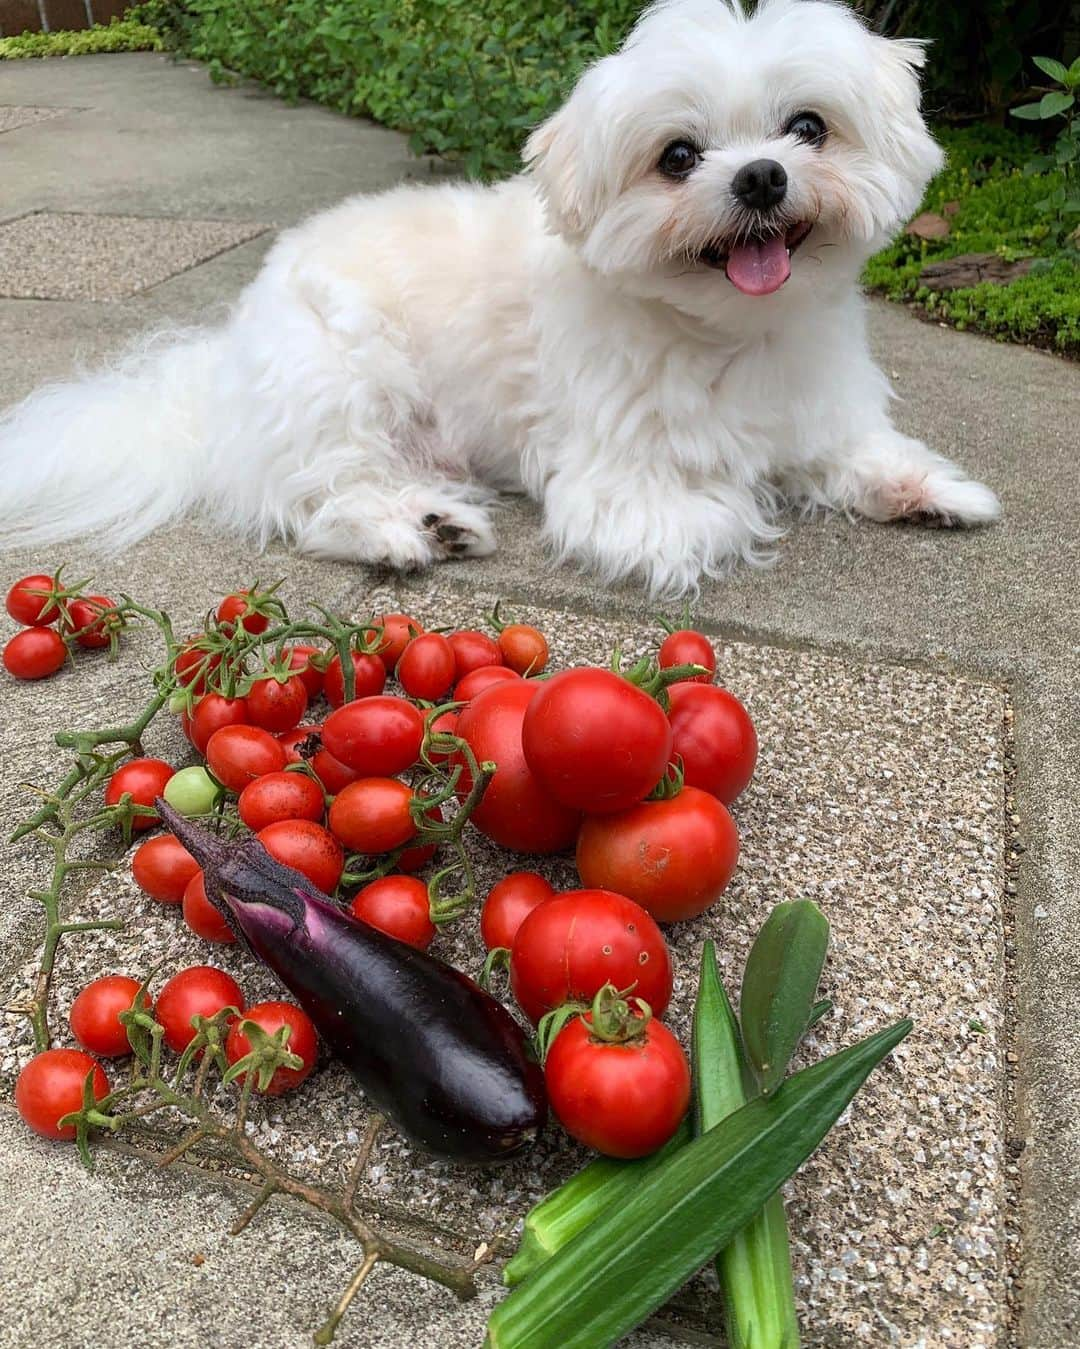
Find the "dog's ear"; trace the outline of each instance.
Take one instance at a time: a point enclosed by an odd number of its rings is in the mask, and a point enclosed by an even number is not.
[[[880,154],[898,170],[914,195],[914,200],[905,204],[913,210],[917,206],[927,181],[939,170],[944,162],[944,155],[927,128],[920,109],[920,92],[918,72],[925,63],[927,43],[908,39],[889,39],[875,35],[873,39],[874,55],[874,96],[877,102],[877,115],[870,121],[877,131]]]
[[[566,104],[532,132],[526,143],[523,158],[538,184],[551,227],[558,233],[571,240],[579,240],[585,236],[599,215],[601,206],[601,185],[596,176],[590,172],[585,149],[588,121],[583,87],[579,85]]]

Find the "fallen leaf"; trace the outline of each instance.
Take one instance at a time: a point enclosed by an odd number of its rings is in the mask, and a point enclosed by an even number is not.
[[[957,200],[952,200],[943,204],[942,213],[945,217],[951,218],[956,215],[960,208],[960,202]]]
[[[950,226],[947,220],[942,216],[932,212],[924,212],[908,222],[905,232],[925,240],[947,237],[950,232]]]

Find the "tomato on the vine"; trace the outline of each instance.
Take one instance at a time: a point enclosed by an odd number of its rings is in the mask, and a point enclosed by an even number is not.
[[[685,784],[712,793],[727,805],[735,800],[750,782],[757,761],[758,743],[754,725],[744,706],[733,694],[718,686],[677,682],[668,689],[669,707],[668,717],[672,728],[672,755],[681,758]]]
[[[173,1051],[181,1053],[197,1033],[191,1022],[194,1015],[210,1018],[231,1005],[242,1013],[245,1005],[243,994],[235,980],[225,972],[213,967],[202,965],[184,969],[168,980],[158,995],[154,1008],[155,1016],[164,1028],[164,1040]]]
[[[112,634],[118,631],[123,625],[119,616],[105,612],[116,607],[115,602],[107,596],[91,595],[70,600],[67,604],[70,624],[64,623],[64,630],[73,635],[77,644],[88,649],[101,649],[109,646]]]
[[[398,662],[395,673],[398,681],[409,696],[416,699],[432,702],[438,701],[449,691],[455,679],[455,656],[448,639],[440,633],[427,633],[416,638],[407,645]]]
[[[210,770],[224,786],[235,792],[240,792],[251,781],[268,773],[283,770],[287,761],[284,747],[265,729],[248,725],[231,725],[222,728],[211,735],[206,745],[206,759]]]
[[[13,620],[22,625],[34,627],[52,624],[60,617],[60,611],[55,602],[50,600],[47,595],[59,587],[56,578],[45,574],[32,574],[19,579],[9,589],[6,596],[6,610]],[[48,592],[44,594],[31,592]]]
[[[344,857],[340,842],[321,824],[305,819],[291,819],[274,822],[261,829],[256,836],[270,854],[283,864],[305,875],[317,889],[327,894],[332,894],[338,883],[343,869]]]
[[[322,658],[323,652],[321,648],[309,644],[297,643],[287,649],[285,653],[288,659],[289,667],[303,682],[309,701],[315,698],[323,690],[324,674],[318,664],[313,663],[316,658]]]
[[[180,647],[173,663],[173,669],[180,685],[184,687],[191,686],[196,694],[204,692],[208,675],[221,665],[221,653],[204,650],[199,644],[206,640],[205,634],[196,634],[185,641]]]
[[[614,815],[585,817],[577,843],[577,866],[583,885],[617,891],[636,901],[661,924],[695,917],[714,904],[732,879],[738,859],[739,843],[737,828],[724,805],[712,794],[685,785],[673,798],[646,801]]]
[[[252,684],[246,698],[248,715],[251,723],[275,734],[291,730],[299,724],[307,708],[308,696],[304,682],[299,675],[292,675],[283,681],[272,676],[256,679]]]
[[[425,629],[417,620],[406,614],[400,613],[389,613],[381,616],[373,625],[382,629],[377,648],[378,656],[388,674],[392,674],[406,647],[413,638],[424,634]]]
[[[505,665],[484,666],[467,674],[456,685],[453,692],[454,701],[467,703],[494,684],[519,680],[521,675]]]
[[[182,914],[189,928],[204,939],[221,944],[232,944],[238,939],[226,920],[209,899],[206,893],[203,873],[201,869],[192,878],[185,889],[182,901]]]
[[[453,653],[455,664],[455,678],[459,681],[477,669],[504,665],[504,659],[497,643],[487,634],[475,629],[465,629],[451,633],[447,639]]]
[[[555,892],[552,886],[543,876],[531,871],[519,871],[507,875],[491,889],[483,904],[480,921],[480,935],[487,949],[510,948],[522,921],[533,909],[553,896]]]
[[[707,672],[679,682],[710,684],[716,669],[716,656],[712,644],[704,634],[691,629],[684,629],[670,632],[659,647],[658,662],[661,669],[693,664],[702,666]]]
[[[157,822],[158,817],[153,810],[153,802],[163,791],[174,774],[174,768],[158,758],[137,758],[124,763],[112,774],[105,789],[104,800],[106,806],[116,806],[124,795],[130,794],[133,805],[149,809],[135,811],[131,827],[136,831],[152,828]]]
[[[45,626],[25,628],[11,637],[4,647],[2,658],[4,667],[13,677],[23,680],[35,680],[49,677],[57,672],[64,664],[67,658],[67,648],[63,639],[55,629]]]
[[[79,1050],[64,1048],[52,1048],[39,1053],[22,1069],[15,1086],[15,1104],[22,1119],[35,1132],[52,1139],[71,1140],[77,1135],[74,1124],[60,1127],[59,1119],[81,1109],[83,1104],[84,1084],[88,1074],[93,1073],[92,1090],[94,1099],[99,1101],[110,1092],[109,1082],[103,1070],[90,1055]]]
[[[283,770],[265,775],[249,783],[239,795],[238,812],[241,820],[255,833],[277,821],[296,819],[321,821],[325,810],[325,797],[321,786],[304,772],[288,772]]]
[[[199,865],[183,845],[171,834],[166,833],[151,838],[139,845],[132,858],[132,876],[144,892],[160,902],[174,904],[180,903],[188,883],[199,870]]]
[[[381,694],[386,683],[386,670],[381,659],[375,655],[355,651],[350,654],[355,677],[353,700],[369,698]],[[344,676],[339,655],[334,654],[327,665],[323,680],[323,691],[332,708],[340,708],[345,702]]]
[[[126,1028],[119,1019],[119,1014],[133,1008],[140,988],[139,980],[122,975],[110,975],[96,979],[84,987],[73,1000],[69,1014],[69,1021],[73,1036],[82,1048],[101,1057],[117,1057],[127,1055],[131,1050]],[[153,1002],[145,993],[142,999],[142,1009],[150,1010]]]
[[[522,676],[540,674],[546,667],[549,654],[548,644],[542,633],[532,625],[520,624],[510,624],[502,628],[498,636],[498,647],[506,665]]]
[[[377,855],[389,852],[408,842],[416,835],[417,829],[411,810],[411,804],[415,796],[414,790],[396,779],[387,777],[369,777],[354,781],[343,788],[331,804],[328,820],[333,835],[350,851],[366,855]]]
[[[218,730],[225,726],[250,724],[250,719],[247,701],[243,698],[228,698],[218,693],[208,692],[196,702],[188,718],[188,731],[191,742],[200,753],[205,754],[210,737]]]
[[[309,1077],[315,1066],[318,1054],[318,1041],[314,1024],[303,1010],[291,1002],[276,1000],[254,1004],[245,1011],[243,1017],[231,1025],[225,1043],[226,1059],[231,1066],[251,1052],[252,1046],[243,1028],[244,1021],[254,1022],[268,1035],[273,1036],[284,1026],[288,1026],[290,1031],[285,1047],[303,1061],[301,1068],[277,1067],[264,1091],[266,1095],[277,1096],[294,1089]],[[242,1073],[236,1079],[238,1086],[243,1085],[246,1074]]]
[[[392,874],[379,878],[362,888],[351,901],[349,912],[355,917],[384,933],[418,949],[427,949],[436,935],[436,926],[431,922],[428,889],[426,884],[413,876]]]
[[[165,786],[162,795],[167,803],[185,817],[209,814],[221,795],[221,788],[202,765],[191,765],[174,773]]]
[[[413,704],[402,698],[391,696],[376,696],[356,700],[334,711],[323,724],[322,737],[325,749],[347,768],[371,777],[393,776],[411,767],[418,758],[424,730],[424,716]]]
[[[252,592],[245,588],[227,595],[221,602],[217,611],[218,626],[227,633],[234,632],[237,621],[246,632],[252,635],[263,634],[269,625],[269,616],[253,607]]]

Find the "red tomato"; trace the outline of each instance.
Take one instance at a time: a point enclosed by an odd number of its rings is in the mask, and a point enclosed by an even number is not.
[[[241,820],[255,833],[277,821],[295,819],[321,821],[325,810],[325,798],[321,786],[305,773],[280,771],[265,775],[249,783],[241,792],[238,803],[238,812]]]
[[[664,712],[653,698],[611,671],[595,667],[567,670],[540,684],[522,725],[522,743],[527,764],[545,790],[565,806],[591,813],[608,813],[628,808],[645,797],[665,775],[671,755],[672,731]]]
[[[333,712],[324,722],[322,736],[325,749],[346,768],[370,777],[393,776],[406,770],[416,762],[423,736],[424,720],[420,711],[405,699],[391,696],[366,697],[350,703]]]
[[[451,634],[447,639],[453,652],[455,663],[455,678],[459,681],[477,669],[504,665],[504,659],[497,643],[488,635],[478,630],[465,629]]]
[[[5,668],[13,677],[23,680],[34,680],[46,678],[56,673],[64,664],[67,658],[67,648],[63,639],[56,630],[45,626],[25,628],[14,635],[4,646],[2,659]]]
[[[247,702],[242,698],[228,698],[213,692],[206,694],[195,704],[189,717],[187,730],[192,743],[204,756],[211,735],[224,726],[247,725],[250,721]]]
[[[415,836],[417,831],[410,807],[415,794],[411,788],[396,779],[383,777],[371,777],[358,780],[345,786],[332,802],[329,813],[329,826],[335,837],[351,851],[367,855],[383,854],[403,845]]]
[[[480,922],[481,937],[487,949],[510,948],[517,931],[527,914],[554,895],[554,889],[546,879],[537,873],[528,870],[508,874],[492,888],[484,902]]]
[[[548,854],[570,847],[576,837],[581,815],[555,802],[544,790],[526,763],[521,740],[522,722],[541,685],[512,676],[509,680],[490,687],[474,698],[459,716],[456,733],[468,743],[478,762],[493,761],[498,767],[470,821],[499,845],[521,852]],[[463,769],[458,785],[458,795],[464,798],[472,784],[465,760],[460,760]]]
[[[56,578],[45,574],[32,574],[17,580],[8,590],[6,598],[6,609],[11,618],[21,625],[36,627],[54,623],[60,616],[60,609],[44,595],[31,592],[52,592],[58,588]]]
[[[269,625],[269,616],[252,608],[251,590],[243,589],[226,596],[221,602],[217,611],[218,626],[226,633],[233,632],[238,619],[245,632],[254,635],[264,633]]]
[[[549,654],[548,645],[543,635],[533,625],[511,624],[503,628],[498,636],[498,646],[506,665],[522,676],[540,674],[546,667]]]
[[[568,1001],[590,1002],[606,982],[647,1002],[658,1017],[665,1011],[672,992],[672,966],[666,942],[652,917],[630,899],[605,890],[580,890],[558,894],[534,908],[521,922],[511,947],[510,981],[515,1000],[534,1023],[546,1012]]]
[[[96,979],[82,989],[73,1002],[68,1016],[73,1036],[83,1049],[102,1057],[120,1057],[131,1052],[126,1029],[119,1019],[119,1013],[130,1010],[134,1005],[140,987],[139,980],[119,975],[110,975]],[[142,1004],[145,1009],[150,1009],[152,1005],[150,998],[144,994]]]
[[[324,654],[321,648],[308,644],[296,644],[286,650],[289,662],[290,669],[299,676],[304,685],[309,701],[317,696],[323,690],[324,674],[317,664],[312,663],[314,657],[320,657]]]
[[[378,654],[388,674],[393,673],[406,647],[413,638],[422,635],[425,630],[419,622],[408,615],[400,613],[389,613],[381,616],[375,623],[382,629],[378,647]]]
[[[199,864],[173,834],[162,834],[147,840],[139,846],[132,858],[132,876],[142,890],[153,898],[162,902],[174,904],[180,903],[188,883],[199,870]]]
[[[314,1024],[301,1008],[287,1001],[269,1001],[256,1004],[247,1009],[242,1020],[234,1022],[230,1028],[225,1045],[225,1055],[231,1066],[251,1052],[251,1044],[242,1028],[244,1021],[253,1021],[271,1037],[286,1025],[291,1029],[286,1044],[287,1049],[303,1060],[303,1066],[298,1069],[280,1067],[275,1070],[266,1089],[266,1094],[272,1096],[282,1095],[300,1085],[313,1072],[318,1054],[318,1042]],[[239,1087],[243,1085],[246,1075],[242,1074],[235,1079]]]
[[[65,631],[79,634],[74,638],[80,646],[90,649],[101,649],[109,646],[112,633],[119,631],[124,624],[118,615],[103,616],[104,612],[116,607],[115,602],[106,596],[94,595],[71,600],[67,606],[71,621],[70,625],[65,624]]]
[[[377,696],[382,693],[386,680],[386,671],[380,658],[368,653],[351,652],[351,658],[355,675],[354,700]],[[328,701],[333,708],[340,708],[345,702],[344,680],[340,658],[336,653],[330,660],[325,670],[323,690]]]
[[[280,733],[296,728],[307,709],[308,697],[304,681],[296,674],[282,682],[273,677],[261,678],[254,682],[247,696],[247,709],[251,723],[273,733]]]
[[[753,722],[741,702],[724,688],[678,682],[668,689],[670,722],[672,729],[672,755],[681,757],[685,784],[710,792],[727,805],[735,800],[751,780],[757,759],[758,743]]]
[[[436,926],[431,922],[428,889],[425,883],[412,876],[400,875],[388,875],[371,882],[359,891],[350,904],[349,913],[384,933],[418,949],[424,950],[428,948],[436,935]]]
[[[360,774],[341,763],[324,748],[320,748],[309,761],[309,765],[315,773],[328,795],[334,796],[350,783],[357,780]]]
[[[22,1070],[15,1085],[15,1103],[20,1116],[31,1129],[47,1138],[69,1140],[76,1138],[75,1125],[60,1127],[58,1121],[66,1115],[82,1109],[84,1084],[87,1074],[93,1072],[93,1096],[99,1101],[108,1094],[110,1087],[105,1073],[91,1056],[79,1050],[56,1048],[38,1053]]]
[[[299,763],[308,761],[321,746],[321,724],[308,723],[299,726],[289,731],[279,734],[276,738],[285,750],[288,763]]]
[[[714,904],[731,880],[738,859],[739,843],[736,827],[724,805],[714,795],[686,786],[674,798],[644,802],[616,815],[585,817],[577,844],[577,866],[584,886],[613,890],[636,901],[661,924],[695,917]]]
[[[455,656],[448,639],[440,633],[428,633],[418,637],[408,644],[396,667],[396,676],[403,689],[412,698],[432,702],[440,700],[452,687],[455,676]]]
[[[201,868],[192,878],[185,889],[182,902],[182,911],[185,922],[198,935],[209,941],[225,944],[235,943],[237,937],[225,919],[208,898],[206,894],[203,874]]]
[[[256,837],[273,857],[285,865],[291,867],[307,877],[316,888],[326,894],[333,894],[343,870],[344,860],[341,844],[320,824],[309,820],[297,819],[274,822],[260,830]]]
[[[457,683],[453,695],[454,701],[468,702],[489,687],[495,684],[519,679],[520,677],[516,672],[504,665],[483,667],[468,674]]]
[[[151,828],[157,823],[158,818],[152,807],[154,799],[163,793],[166,784],[176,771],[162,760],[154,758],[137,758],[124,763],[112,775],[105,789],[104,800],[106,806],[116,806],[125,794],[130,794],[133,804],[150,809],[135,813],[132,826],[135,832]]]
[[[205,634],[198,634],[187,639],[181,646],[174,661],[173,668],[180,686],[191,686],[197,694],[205,690],[207,676],[221,665],[221,653],[211,653],[200,648],[198,643],[205,640]]]
[[[242,991],[234,980],[225,972],[210,966],[201,965],[187,968],[174,975],[163,987],[155,1001],[155,1016],[164,1028],[164,1041],[173,1050],[180,1054],[197,1034],[191,1022],[193,1016],[198,1015],[209,1018],[230,1005],[242,1013],[245,1005]]]
[[[640,1038],[621,1043],[607,1043],[591,1034],[591,1014],[574,1018],[559,1032],[545,1060],[545,1083],[552,1108],[569,1135],[608,1156],[630,1159],[653,1153],[672,1137],[690,1105],[691,1078],[685,1052],[669,1030],[653,1018],[646,1023]]]
[[[694,664],[704,666],[708,673],[694,676],[682,682],[710,684],[716,668],[715,651],[707,637],[694,630],[684,629],[669,633],[659,648],[658,662],[662,670],[684,665]]]
[[[287,762],[286,750],[269,732],[261,728],[248,725],[231,725],[214,732],[208,740],[205,753],[208,767],[215,777],[226,787],[235,792],[240,792],[251,781],[265,774],[282,770]]]

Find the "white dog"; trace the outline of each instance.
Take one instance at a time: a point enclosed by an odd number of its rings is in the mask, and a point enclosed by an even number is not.
[[[992,521],[1000,511],[994,493],[890,424],[888,383],[869,358],[857,280],[862,265],[910,216],[942,157],[920,117],[917,78],[923,46],[872,35],[847,7],[821,0],[766,0],[750,15],[733,0],[670,0],[647,11],[622,49],[587,70],[565,105],[527,141],[528,173],[496,186],[409,187],[352,199],[283,234],[223,329],[155,338],[113,370],[40,391],[0,421],[0,466],[6,486],[0,530],[8,542],[37,543],[109,526],[115,543],[134,540],[193,506],[263,542],[277,534],[315,555],[416,567],[451,556],[492,552],[491,489],[524,490],[541,503],[551,549],[611,579],[636,573],[653,592],[681,592],[739,559],[757,560],[780,533],[772,515],[779,500],[857,512],[879,521],[921,515],[960,525]]]

